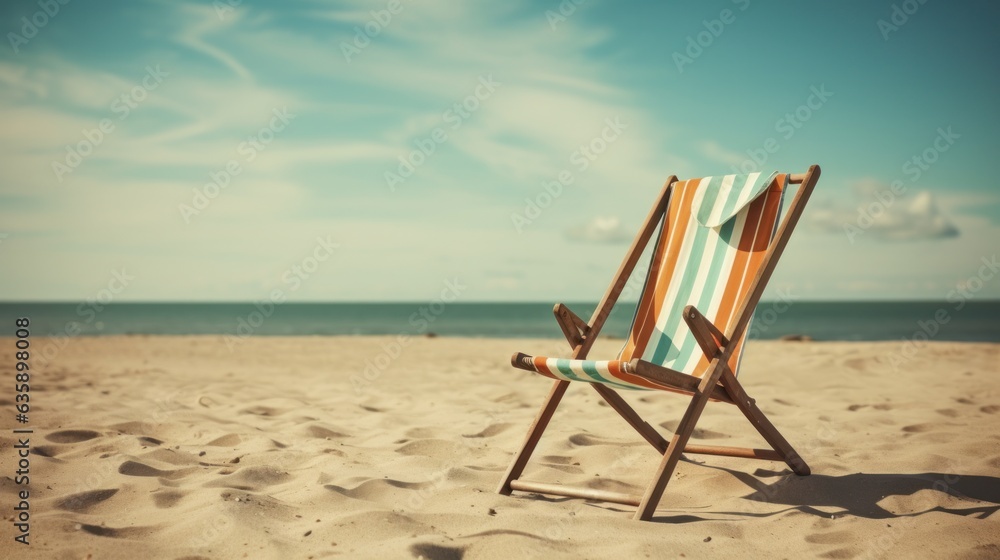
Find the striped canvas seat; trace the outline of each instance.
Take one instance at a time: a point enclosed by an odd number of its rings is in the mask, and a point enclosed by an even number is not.
[[[518,355],[513,365],[556,379],[601,383],[619,389],[646,390],[667,388],[629,372],[629,362],[637,358],[697,377],[704,376],[709,364],[682,316],[684,308],[692,304],[724,333],[737,319],[737,314],[763,261],[768,245],[776,231],[788,178],[785,174],[754,175],[730,175],[680,181],[673,184],[667,212],[652,254],[648,275],[627,340],[614,361],[576,360]],[[731,355],[729,365],[734,373],[738,373],[742,349],[742,340]]]

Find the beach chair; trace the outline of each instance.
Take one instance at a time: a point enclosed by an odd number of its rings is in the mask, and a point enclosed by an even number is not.
[[[497,491],[505,496],[515,491],[589,499],[636,506],[635,520],[650,520],[682,453],[784,461],[796,475],[809,475],[809,467],[750,398],[737,378],[744,339],[755,308],[821,173],[815,164],[805,174],[761,174],[716,176],[682,181],[669,177],[590,321],[585,322],[561,303],[554,307],[555,318],[573,350],[569,360],[514,353],[512,365],[556,380]],[[571,381],[586,382],[664,457],[643,496],[521,480],[522,472]],[[597,361],[586,358],[646,246],[659,229],[637,310],[626,343],[615,359]],[[736,405],[772,449],[688,445],[688,441],[709,400]],[[690,395],[690,402],[671,440],[667,441],[626,403],[617,390],[665,390]],[[800,184],[784,218],[779,222],[784,197],[789,184]]]

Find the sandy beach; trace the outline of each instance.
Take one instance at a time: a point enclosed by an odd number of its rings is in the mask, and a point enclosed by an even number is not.
[[[15,465],[11,392],[3,394],[0,427],[5,558],[426,558],[430,559],[527,558],[981,558],[1000,558],[1000,344],[931,343],[894,367],[888,356],[900,351],[900,343],[813,343],[758,341],[749,344],[740,380],[813,469],[811,477],[795,477],[781,463],[692,455],[678,467],[653,522],[632,522],[630,507],[527,495],[496,495],[499,480],[552,382],[508,366],[511,352],[563,353],[561,341],[442,338],[348,337],[248,338],[234,345],[221,337],[124,336],[71,339],[32,377],[30,547],[14,543],[11,526]],[[525,478],[641,494],[659,456],[586,385],[572,386],[526,471]],[[763,445],[734,407],[711,403],[693,437],[704,444]],[[686,400],[667,393],[625,393],[624,397],[665,433],[676,426]],[[613,356],[621,342],[601,339],[591,356]]]

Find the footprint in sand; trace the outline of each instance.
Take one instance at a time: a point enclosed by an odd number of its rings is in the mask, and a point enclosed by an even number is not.
[[[855,404],[848,406],[847,410],[852,411],[856,411],[866,407],[870,405]]]
[[[239,435],[235,434],[226,434],[215,439],[205,444],[206,446],[229,447],[234,447],[242,441]]]
[[[394,488],[409,490],[422,490],[430,488],[439,488],[441,481],[408,482],[391,479],[369,479],[352,488],[343,487],[333,484],[326,484],[323,488],[351,498],[363,500],[376,501],[379,497],[384,496]]]
[[[873,405],[873,409],[883,411],[888,411],[893,409],[893,405],[892,405],[888,403],[883,403],[879,404]]]
[[[567,461],[548,462],[543,458],[539,463],[548,468],[570,474],[581,474],[584,472],[578,461],[572,464]]]
[[[940,409],[935,411],[937,413],[947,417],[952,418],[958,417],[959,413],[953,409]]]
[[[39,456],[46,457],[50,458],[55,457],[59,454],[60,450],[59,446],[45,445],[41,445],[37,446],[33,446],[31,449],[31,453]]]
[[[478,433],[470,435],[463,434],[463,437],[470,438],[479,438],[492,437],[509,429],[514,424],[506,423],[497,423],[499,424],[494,424],[487,427]]]
[[[455,548],[442,546],[429,543],[417,543],[410,546],[410,552],[418,558],[424,558],[428,560],[461,560],[464,555],[464,548]]]
[[[119,466],[118,472],[127,476],[150,477],[158,477],[165,478],[169,480],[183,477],[195,469],[162,470],[134,461],[127,461]]]
[[[140,459],[150,459],[172,465],[183,466],[192,466],[200,463],[198,457],[189,453],[168,448],[159,448],[143,454]]]
[[[219,479],[204,484],[205,487],[216,487],[229,488],[257,492],[264,488],[282,483],[290,479],[291,475],[287,472],[270,466],[254,466],[240,469]]]
[[[55,443],[77,443],[100,437],[100,433],[90,430],[63,430],[61,431],[53,432],[45,436],[46,439]]]
[[[864,358],[850,358],[852,359],[847,359],[843,362],[846,367],[853,369],[857,371],[865,371],[867,368],[867,364],[868,360]]]
[[[597,437],[583,433],[573,435],[568,438],[571,444],[578,446],[609,445],[618,446],[636,446],[644,444],[644,442],[624,442],[619,440],[615,440]]]
[[[408,438],[415,439],[423,439],[432,438],[438,435],[438,430],[433,428],[423,427],[417,427],[407,430],[404,435]]]
[[[819,558],[828,558],[836,560],[847,560],[858,556],[858,552],[851,548],[840,548],[818,555]]]
[[[176,505],[186,494],[182,492],[174,490],[160,490],[152,494],[154,505],[158,508],[163,509],[170,508]]]
[[[459,442],[437,439],[424,439],[409,442],[395,449],[395,452],[408,456],[447,457],[451,457],[455,456],[456,451],[463,447]]]
[[[84,513],[98,504],[112,497],[118,492],[118,488],[89,491],[71,495],[64,498],[55,503],[55,508],[80,513]]]
[[[269,417],[278,416],[287,411],[265,406],[257,405],[239,411],[240,414],[250,414]]]
[[[346,434],[339,432],[317,425],[311,425],[306,430],[306,434],[311,437],[320,439],[339,438],[349,437]]]
[[[980,408],[980,411],[989,414],[994,414],[1000,411],[1000,405],[988,405]]]
[[[852,533],[848,531],[832,531],[834,532],[822,533],[816,533],[810,534],[805,537],[806,542],[818,544],[848,544],[853,538]]]
[[[923,433],[931,431],[934,429],[934,425],[925,423],[923,424],[916,424],[903,427],[901,431],[908,433]]]
[[[135,527],[115,528],[85,524],[79,524],[79,530],[98,536],[112,538],[136,538],[146,535],[154,529],[153,527]]]

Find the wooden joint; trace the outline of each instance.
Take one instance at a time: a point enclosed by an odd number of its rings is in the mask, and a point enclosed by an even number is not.
[[[724,353],[724,348],[729,345],[729,339],[710,321],[692,305],[684,307],[683,317],[702,351],[709,360],[719,357]]]
[[[553,313],[564,335],[571,346],[576,347],[581,345],[586,339],[591,330],[590,326],[566,306],[560,303],[555,305],[553,309]]]

